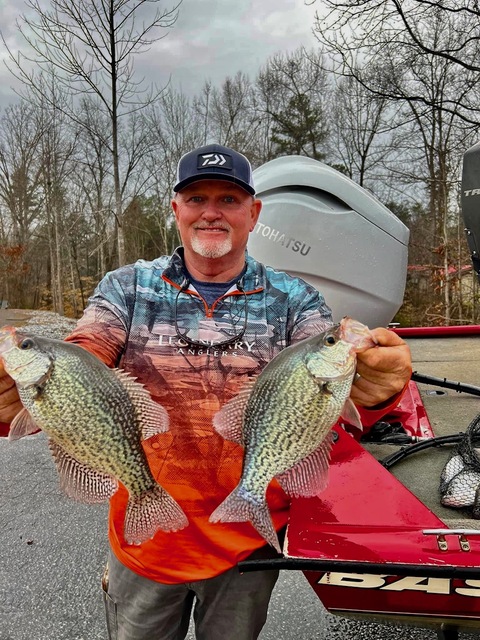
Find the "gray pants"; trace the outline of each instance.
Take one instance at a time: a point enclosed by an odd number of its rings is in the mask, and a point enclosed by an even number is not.
[[[214,578],[178,585],[166,585],[149,580],[133,572],[122,564],[110,553],[108,563],[108,580],[104,580],[103,587],[109,640],[183,640],[187,635],[192,607],[197,640],[255,640],[265,624],[270,597],[278,577],[278,571],[260,571],[241,574],[236,567]],[[254,557],[265,557],[271,551],[262,549],[255,553]]]

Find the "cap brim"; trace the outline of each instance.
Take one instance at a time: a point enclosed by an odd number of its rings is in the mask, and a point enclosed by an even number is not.
[[[214,180],[220,180],[233,183],[242,188],[251,195],[255,195],[255,189],[247,183],[235,177],[213,172],[207,173],[201,172],[203,173],[200,175],[191,176],[177,183],[172,190],[175,192],[179,192],[187,186],[195,182],[207,179]]]

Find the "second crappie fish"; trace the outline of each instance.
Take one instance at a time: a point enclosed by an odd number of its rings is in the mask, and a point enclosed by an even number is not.
[[[223,437],[242,444],[245,448],[243,471],[239,484],[209,517],[212,522],[250,522],[271,546],[281,551],[266,500],[267,486],[275,477],[290,496],[313,496],[321,492],[327,484],[330,451],[333,438],[330,430],[342,414],[349,422],[361,427],[359,415],[349,397],[356,366],[356,353],[375,344],[366,326],[350,318],[344,318],[341,323],[316,336],[304,340],[281,351],[251,384],[223,407],[214,417],[214,426]]]
[[[458,508],[473,507],[477,513],[480,506],[480,473],[470,468],[465,467],[450,480],[444,490],[441,499],[441,503],[445,506]]]
[[[465,469],[465,464],[462,457],[458,454],[452,456],[448,461],[442,471],[440,478],[440,484],[439,489],[442,494],[445,492],[449,484],[455,476]]]
[[[103,362],[77,345],[57,340],[22,333],[11,327],[3,327],[0,331],[0,357],[7,371],[15,381],[24,408],[12,422],[9,439],[15,440],[41,429],[48,435],[50,448],[60,476],[61,486],[67,495],[84,502],[93,503],[108,500],[117,490],[120,482],[127,488],[129,495],[124,524],[124,536],[128,544],[139,544],[151,538],[157,530],[172,531],[181,529],[188,524],[187,518],[178,504],[153,478],[140,440],[168,430],[168,415],[164,409],[152,400],[147,390],[127,373],[108,368]]]
[[[441,504],[448,507],[461,508],[473,507],[473,514],[474,518],[480,518],[480,472],[471,465],[466,464],[461,455],[456,454],[449,459],[444,468],[441,475],[439,488],[441,495]],[[476,452],[477,458],[480,451],[476,448]]]

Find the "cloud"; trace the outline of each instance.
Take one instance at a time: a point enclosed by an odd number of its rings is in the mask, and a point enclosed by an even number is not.
[[[183,92],[191,95],[199,92],[205,81],[209,79],[217,86],[228,76],[233,76],[239,71],[245,72],[253,80],[258,71],[267,61],[269,57],[278,52],[290,52],[301,46],[311,48],[317,44],[312,32],[314,17],[314,8],[304,4],[303,0],[246,0],[242,2],[227,0],[184,0],[181,6],[178,21],[165,37],[155,43],[150,52],[139,60],[138,69],[144,75],[160,84],[171,77],[173,85],[181,88]]]
[[[316,42],[312,32],[315,7],[304,4],[304,0],[184,0],[180,6],[178,20],[172,28],[165,31],[165,36],[156,42],[149,51],[136,57],[135,66],[137,73],[149,83],[154,83],[159,87],[163,86],[171,79],[173,85],[189,95],[198,94],[207,79],[218,85],[228,76],[233,76],[239,71],[245,72],[253,80],[258,71],[267,61],[269,57],[278,52],[290,52],[301,46],[308,48],[315,47]],[[0,0],[0,30],[4,33],[10,47],[23,46],[14,23],[24,8],[15,0]],[[0,104],[17,99],[11,88],[17,82],[0,62]],[[0,51],[0,60],[5,60],[7,51]],[[162,9],[169,6],[166,1],[160,5]]]

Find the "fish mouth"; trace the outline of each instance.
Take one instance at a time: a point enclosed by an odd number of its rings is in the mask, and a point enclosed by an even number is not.
[[[19,364],[15,366],[11,364],[8,365],[8,369],[7,370],[10,376],[14,378],[18,377],[18,374],[22,374],[31,364],[33,360]],[[0,357],[1,359],[1,354]]]
[[[377,341],[373,337],[367,326],[362,323],[347,316],[345,316],[340,323],[340,338],[346,342],[352,344],[354,347],[356,352],[361,352],[376,345]]]
[[[16,332],[14,327],[9,326],[5,326],[0,329],[0,355],[6,353],[10,351],[16,347]]]

